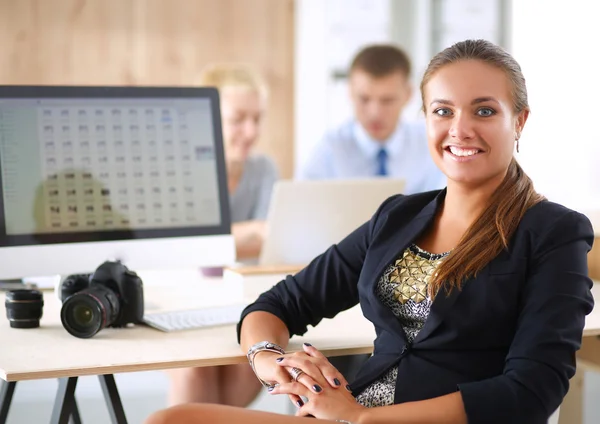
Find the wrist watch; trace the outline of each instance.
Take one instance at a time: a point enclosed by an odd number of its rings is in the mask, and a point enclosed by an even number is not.
[[[267,382],[261,379],[258,375],[255,368],[254,359],[257,353],[267,351],[280,354],[281,355],[285,354],[284,349],[280,346],[274,343],[267,341],[262,341],[251,346],[247,353],[247,358],[252,369],[258,379],[264,387],[269,388],[273,386]]]

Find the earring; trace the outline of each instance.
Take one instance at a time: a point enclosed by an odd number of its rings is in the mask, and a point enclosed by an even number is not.
[[[519,152],[519,140],[517,137],[516,142],[516,150],[518,154]]]

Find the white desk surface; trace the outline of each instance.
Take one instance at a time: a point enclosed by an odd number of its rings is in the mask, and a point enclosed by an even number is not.
[[[70,335],[62,326],[60,319],[60,303],[51,291],[44,293],[44,312],[39,329],[12,329],[5,317],[0,318],[0,378],[7,381],[14,381],[167,369],[194,366],[203,366],[245,363],[246,359],[237,343],[234,325],[169,333],[165,333],[143,326],[121,329],[105,328],[91,339],[79,339]],[[281,276],[262,276],[248,277],[243,288],[237,283],[223,281],[219,279],[200,279],[193,271],[172,276],[178,283],[171,286],[155,284],[148,284],[152,279],[142,274],[145,285],[146,308],[148,312],[161,309],[205,307],[219,298],[222,304],[253,300],[260,293],[279,281]],[[306,340],[330,356],[371,352],[375,335],[372,325],[363,317],[359,308],[355,307],[340,314],[332,320],[323,320],[316,328],[312,328],[302,337],[293,337],[288,350],[300,350],[302,342]],[[587,317],[584,336],[600,335],[600,307]],[[594,284],[594,297],[600,301],[600,284]],[[2,293],[0,300],[4,304],[4,298]]]
[[[51,291],[45,291],[43,315],[38,329],[12,329],[3,310],[0,319],[0,380],[13,381],[156,370],[194,366],[222,365],[247,362],[237,342],[235,324],[204,329],[166,333],[144,326],[121,329],[106,328],[90,339],[79,339],[69,334],[63,327],[60,320],[60,303]],[[231,283],[216,279],[200,279],[194,272],[174,278],[185,281],[171,286],[147,284],[146,276],[141,275],[145,285],[146,312],[163,309],[180,309],[207,306],[217,298],[222,304],[242,302],[242,289],[248,302],[280,280],[281,276],[260,276],[248,278],[249,282],[243,288],[237,283]],[[334,320],[323,320],[316,328],[312,328],[302,337],[293,337],[288,350],[301,350],[302,342],[307,341],[331,356],[348,354],[371,353],[375,333],[370,323],[363,317],[359,308],[355,307],[340,314]],[[0,294],[0,301],[4,306],[4,294]]]

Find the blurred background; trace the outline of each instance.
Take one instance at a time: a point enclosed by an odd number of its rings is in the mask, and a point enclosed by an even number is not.
[[[324,132],[351,114],[346,87],[346,74],[351,58],[364,45],[375,42],[395,42],[410,54],[414,65],[413,79],[416,89],[422,73],[433,54],[456,41],[468,38],[484,38],[506,47],[520,63],[527,79],[532,114],[522,138],[520,160],[540,190],[550,198],[575,208],[594,209],[600,207],[600,166],[600,134],[595,129],[595,100],[600,96],[600,86],[593,63],[597,49],[593,31],[600,9],[600,4],[592,0],[482,0],[98,0],[0,0],[0,83],[5,84],[165,85],[191,85],[196,81],[202,68],[212,62],[233,61],[251,63],[266,77],[270,92],[267,122],[259,149],[275,158],[283,177],[291,177]],[[407,119],[420,119],[420,102],[417,94],[405,114]]]
[[[600,11],[600,2],[591,0],[291,0],[0,0],[0,84],[123,85],[194,85],[202,68],[211,62],[250,62],[266,79],[269,87],[268,114],[259,149],[274,158],[283,178],[292,178],[322,134],[352,113],[347,93],[347,68],[352,57],[364,45],[376,42],[394,42],[409,52],[414,65],[413,82],[416,87],[431,56],[454,42],[468,38],[484,38],[506,47],[522,66],[527,82],[532,113],[522,137],[518,159],[534,181],[537,189],[551,199],[586,213],[600,210],[600,132],[596,127],[600,82],[595,64],[598,49],[595,29]],[[166,405],[167,377],[159,372],[116,376],[130,422],[138,423],[152,411]],[[24,382],[17,387],[9,422],[31,422],[46,421],[52,407],[56,381]],[[77,392],[82,416],[89,424],[108,421],[97,378],[82,378]],[[592,375],[586,381],[586,424],[599,422],[600,377]],[[259,398],[253,407],[286,412],[287,400]],[[405,114],[406,119],[422,120],[418,90]]]

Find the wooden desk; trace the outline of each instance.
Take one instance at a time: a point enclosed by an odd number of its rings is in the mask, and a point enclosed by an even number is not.
[[[15,381],[59,377],[60,384],[51,423],[67,423],[72,410],[77,413],[74,394],[77,376],[99,375],[114,423],[126,423],[112,374],[118,373],[198,366],[224,365],[247,362],[237,343],[234,325],[172,333],[165,333],[143,326],[125,329],[105,329],[90,339],[78,339],[67,333],[62,326],[59,315],[60,305],[51,292],[45,292],[45,306],[40,328],[29,330],[11,329],[7,319],[0,319],[0,379],[7,381],[0,390],[0,406],[12,397]],[[243,286],[236,283],[228,283],[218,279],[191,281],[190,276],[181,277],[185,283],[171,286],[145,284],[145,295],[148,311],[163,309],[197,307],[213,303],[218,299],[223,303],[234,303],[243,299],[250,301],[279,280],[280,276],[249,276]],[[359,308],[355,307],[330,320],[325,319],[315,328],[311,328],[304,337],[295,337],[291,340],[289,350],[300,350],[303,342],[308,341],[330,356],[368,353],[372,351],[375,333],[371,325],[362,315]],[[584,347],[578,357],[586,363],[597,364],[600,371],[600,343],[597,338],[600,333],[600,307],[587,317],[584,332]],[[582,375],[585,369],[581,366],[561,410],[561,423],[581,424]],[[600,284],[596,284],[593,290],[595,298],[600,300]],[[0,407],[0,424],[3,412]]]
[[[114,423],[126,423],[112,374],[118,373],[198,366],[223,365],[248,362],[237,342],[235,325],[168,333],[143,326],[121,329],[105,328],[91,339],[79,339],[70,335],[63,327],[60,320],[60,303],[52,292],[44,292],[45,303],[40,329],[11,329],[7,319],[0,319],[0,379],[5,380],[0,395],[0,423],[2,423],[2,406],[4,402],[7,415],[15,382],[34,379],[59,378],[61,383],[51,423],[67,423],[73,409],[78,414],[74,396],[77,376],[99,375]],[[145,284],[146,311],[201,307],[208,304],[250,302],[281,279],[279,275],[249,277],[244,285],[224,282],[220,279],[203,279],[198,276],[196,281],[191,281],[188,274],[184,282],[171,286]],[[359,307],[340,313],[334,320],[325,319],[315,328],[311,328],[304,337],[293,337],[288,350],[300,350],[304,340],[311,343],[330,356],[368,353],[372,351],[375,334],[373,327],[362,315]],[[4,294],[0,294],[0,300],[4,305]]]

